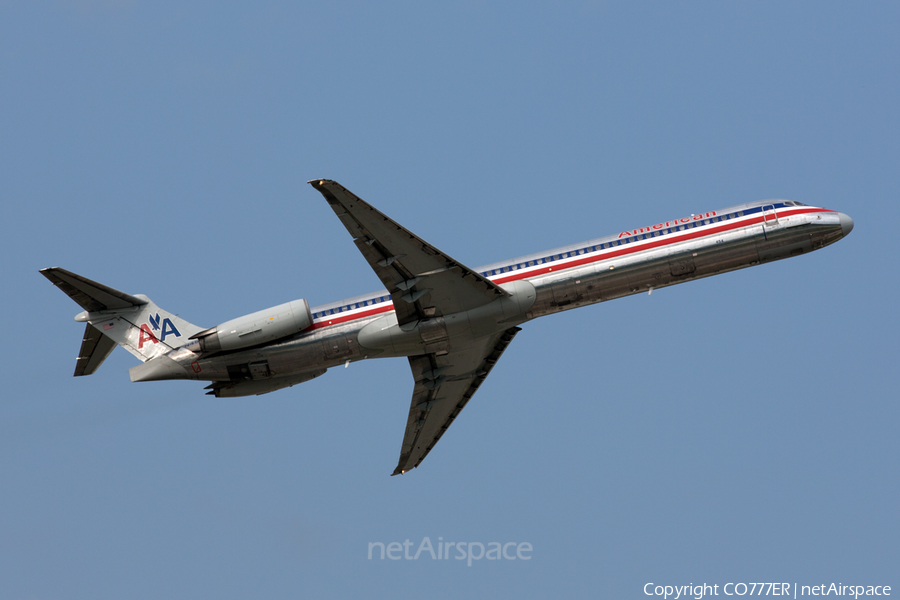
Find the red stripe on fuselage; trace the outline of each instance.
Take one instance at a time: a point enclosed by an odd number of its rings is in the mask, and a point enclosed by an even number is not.
[[[525,270],[491,280],[498,284],[550,274],[555,266],[558,272],[591,263],[636,253],[673,244],[746,227],[764,222],[765,214],[759,216],[738,221],[741,217],[721,225],[712,226],[708,225],[700,226],[696,230],[670,234],[645,243],[634,242],[612,249],[593,252],[580,258],[569,261],[560,261],[549,267],[543,267],[525,272]],[[818,207],[777,211],[778,218],[801,214],[817,212],[836,212]]]
[[[766,215],[764,214],[747,219],[739,217],[723,224],[714,226],[706,225],[701,226],[692,231],[686,231],[670,234],[645,243],[634,242],[612,249],[596,251],[577,259],[557,262],[551,266],[528,270],[523,269],[516,273],[490,280],[497,284],[542,276],[553,272],[553,268],[557,266],[557,273],[587,264],[691,240],[763,223]],[[386,303],[382,306],[353,314],[331,315],[331,318],[325,318],[309,327],[307,331],[328,327],[380,314],[393,312],[393,303]],[[836,212],[828,209],[807,207],[787,210],[783,209],[776,211],[777,218],[801,214],[820,212]]]

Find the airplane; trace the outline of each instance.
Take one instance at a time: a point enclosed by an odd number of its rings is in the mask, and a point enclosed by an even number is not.
[[[415,383],[395,476],[418,467],[474,395],[524,323],[538,317],[811,252],[838,241],[852,232],[854,221],[846,214],[789,200],[765,200],[682,217],[622,231],[617,234],[471,269],[423,240],[334,181],[320,178],[309,182],[326,200],[386,289],[314,307],[303,298],[237,318],[211,328],[198,327],[158,307],[147,296],[127,294],[58,267],[39,271],[84,309],[74,320],[87,324],[74,376],[92,375],[118,344],[143,362],[129,371],[132,382],[178,379],[209,381],[208,394],[221,398],[260,395],[308,381],[335,367],[370,358],[407,357]]]

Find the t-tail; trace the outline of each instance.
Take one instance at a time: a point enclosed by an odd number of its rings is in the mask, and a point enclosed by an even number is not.
[[[78,356],[74,376],[80,376],[93,374],[116,346],[120,345],[144,362],[189,343],[191,336],[204,330],[160,308],[144,295],[131,295],[114,289],[61,268],[54,267],[40,270],[43,275],[84,309],[74,320],[86,323],[83,342]]]

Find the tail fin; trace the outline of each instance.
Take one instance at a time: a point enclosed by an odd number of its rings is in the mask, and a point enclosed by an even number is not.
[[[40,270],[42,274],[86,310],[75,317],[76,321],[86,322],[86,329],[74,376],[88,375],[94,372],[118,344],[145,362],[190,342],[190,336],[205,330],[161,309],[145,296],[127,294],[61,268],[55,267]]]

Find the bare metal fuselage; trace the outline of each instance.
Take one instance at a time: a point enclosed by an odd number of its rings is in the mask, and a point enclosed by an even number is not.
[[[215,382],[216,396],[238,396],[263,393],[305,381],[323,373],[326,369],[362,359],[409,356],[452,350],[453,340],[493,335],[538,317],[809,252],[838,241],[852,229],[852,221],[842,213],[799,205],[760,202],[690,217],[484,267],[477,270],[512,294],[473,311],[435,316],[399,327],[390,303],[372,300],[385,297],[385,291],[313,308],[314,324],[308,329],[284,340],[257,347],[199,357],[186,347],[177,349],[167,355],[182,368],[155,375],[132,371],[133,380],[184,378]]]

